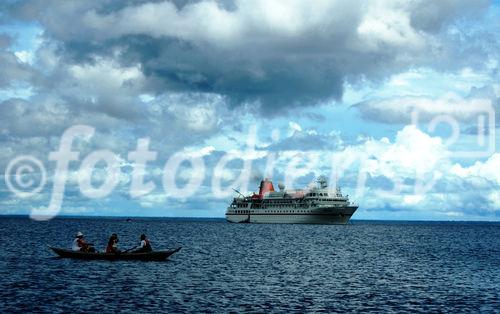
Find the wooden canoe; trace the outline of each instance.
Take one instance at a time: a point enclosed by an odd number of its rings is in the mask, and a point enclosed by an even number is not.
[[[161,261],[165,260],[172,255],[177,252],[182,248],[180,247],[173,249],[140,253],[127,252],[125,253],[103,253],[99,252],[93,253],[82,252],[65,249],[50,247],[59,257],[64,258],[82,259],[89,260],[130,260],[153,261]]]

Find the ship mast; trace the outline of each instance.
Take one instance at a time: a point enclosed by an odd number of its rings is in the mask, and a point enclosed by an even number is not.
[[[317,182],[319,185],[321,189],[323,189],[327,188],[328,184],[327,185],[327,180],[325,176],[319,176],[317,180]]]

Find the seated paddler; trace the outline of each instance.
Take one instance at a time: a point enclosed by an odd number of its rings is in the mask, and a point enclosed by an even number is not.
[[[152,251],[152,247],[149,240],[147,238],[145,234],[143,234],[139,237],[141,241],[138,249],[133,252],[136,253],[141,253],[150,252]]]
[[[95,252],[95,250],[92,244],[86,242],[85,238],[84,240],[84,235],[81,231],[77,232],[77,233],[73,242],[72,249],[73,251],[88,252]]]
[[[120,251],[118,248],[118,244],[119,240],[117,234],[115,233],[113,233],[109,239],[108,242],[106,249],[106,253],[120,253]]]

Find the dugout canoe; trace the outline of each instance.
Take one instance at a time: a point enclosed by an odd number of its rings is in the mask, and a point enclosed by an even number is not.
[[[179,251],[181,247],[176,248],[167,250],[156,251],[141,253],[136,253],[130,252],[114,254],[116,253],[104,253],[100,252],[92,253],[73,251],[72,250],[50,247],[59,257],[64,258],[68,258],[90,260],[130,260],[153,261],[161,261],[165,260],[172,255]]]

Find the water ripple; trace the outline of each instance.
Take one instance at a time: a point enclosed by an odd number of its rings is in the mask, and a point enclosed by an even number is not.
[[[119,219],[57,219],[47,222],[35,222],[24,218],[0,218],[0,229],[3,235],[0,256],[0,312],[136,312],[138,308],[143,312],[222,312],[234,311],[269,312],[339,312],[348,311],[411,312],[491,312],[500,310],[500,224],[432,223],[356,223],[344,226],[279,225],[230,224],[215,220],[186,221],[159,219],[139,219],[129,222]],[[102,250],[111,232],[119,233],[122,246],[133,246],[142,232],[146,232],[157,249],[182,245],[183,249],[168,262],[83,261],[54,258],[45,244],[69,247],[72,235],[80,229]]]

